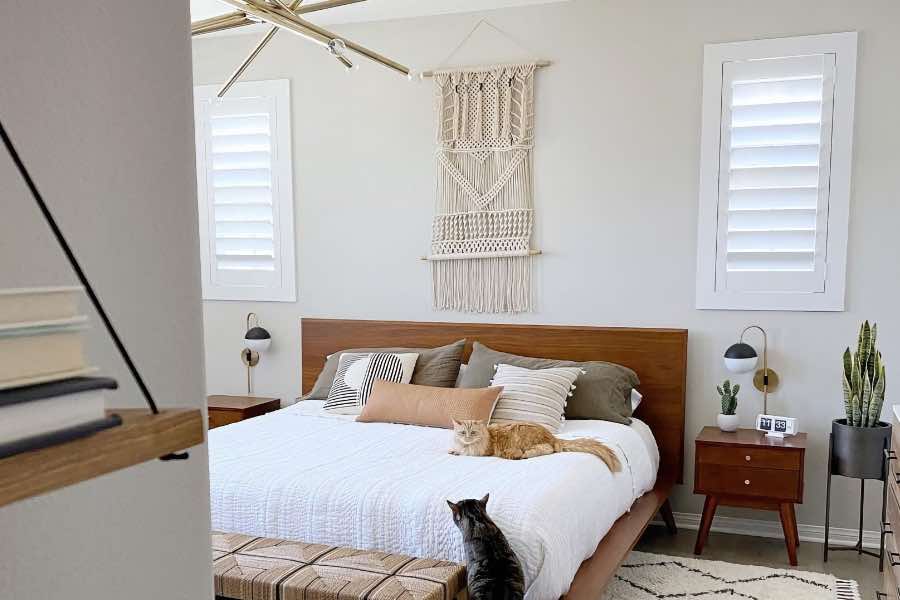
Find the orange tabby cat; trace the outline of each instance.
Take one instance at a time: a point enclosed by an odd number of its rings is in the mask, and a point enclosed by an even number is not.
[[[584,452],[599,457],[613,473],[621,470],[621,464],[615,453],[607,446],[598,441],[587,438],[568,440],[557,438],[542,426],[530,423],[489,424],[485,421],[466,420],[461,422],[454,420],[454,441],[455,447],[449,450],[450,454],[468,456],[493,456],[514,460],[531,458],[561,452]]]

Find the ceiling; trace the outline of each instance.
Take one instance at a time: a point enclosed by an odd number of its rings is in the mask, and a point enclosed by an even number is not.
[[[568,0],[367,0],[358,4],[349,5],[309,14],[308,19],[321,24],[333,24],[384,20],[486,10],[566,1]],[[197,20],[232,11],[232,7],[217,0],[191,0],[191,19]],[[250,28],[242,28],[222,33],[247,33]],[[303,5],[310,5],[315,3],[310,1]]]

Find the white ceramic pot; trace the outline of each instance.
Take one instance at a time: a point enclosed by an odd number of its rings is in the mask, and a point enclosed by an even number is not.
[[[729,415],[719,414],[717,417],[717,424],[721,431],[726,432],[733,432],[738,429],[739,419],[737,415]]]

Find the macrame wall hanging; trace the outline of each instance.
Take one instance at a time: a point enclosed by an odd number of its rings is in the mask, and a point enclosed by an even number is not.
[[[532,257],[539,253],[530,248],[534,221],[532,177],[532,152],[534,141],[534,78],[538,62],[430,72],[434,79],[437,127],[436,170],[436,207],[433,222],[431,253],[433,300],[435,309],[471,312],[508,313],[531,311],[533,307],[532,278]]]

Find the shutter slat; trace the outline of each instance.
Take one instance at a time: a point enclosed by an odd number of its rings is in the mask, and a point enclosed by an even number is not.
[[[763,80],[737,81],[733,82],[733,105],[737,106],[768,103],[805,102],[815,101],[822,101],[822,76],[810,76],[809,77]]]
[[[808,166],[817,167],[819,158],[819,144],[810,144],[802,145],[796,144],[784,146],[761,146],[755,147],[733,148],[731,154],[731,168],[745,168],[773,166]]]
[[[265,114],[248,114],[244,115],[238,115],[212,116],[210,122],[211,133],[214,140],[218,137],[238,135],[260,135],[270,136],[269,116]]]
[[[787,187],[732,190],[728,191],[728,207],[729,211],[754,210],[780,210],[809,209],[816,210],[818,201],[818,186],[807,186],[803,187]]]
[[[273,212],[271,206],[262,204],[256,205],[245,205],[229,204],[227,205],[216,205],[214,208],[214,218],[216,222],[241,222],[250,221],[273,222]]]
[[[211,149],[213,154],[217,154],[237,152],[271,152],[271,139],[269,135],[257,134],[252,135],[237,135],[213,137],[211,140]]]
[[[742,253],[728,253],[727,266],[729,271],[743,272],[790,271],[810,271],[814,269],[815,256],[814,252],[746,252]]]
[[[232,170],[213,171],[212,176],[213,184],[215,189],[228,188],[236,188],[251,187],[255,188],[271,186],[271,173],[269,169],[230,169]]]
[[[241,239],[221,238],[217,237],[215,244],[217,254],[222,255],[241,256],[245,255],[250,256],[270,256],[274,257],[274,243],[272,239]]]
[[[807,187],[806,188],[818,187],[818,179],[819,173],[818,166],[780,166],[776,167],[740,168],[731,169],[730,190],[785,188]]]
[[[757,210],[729,211],[728,222],[729,231],[787,231],[796,230],[815,231],[817,214],[817,208],[795,210],[785,209],[781,210],[763,209]]]
[[[820,123],[812,124],[789,124],[733,128],[731,136],[731,149],[761,146],[788,146],[794,144],[800,145],[819,144],[820,138]]]
[[[773,230],[739,231],[729,230],[727,253],[740,252],[772,251],[776,252],[795,251],[804,251],[815,252],[815,230]]]
[[[215,227],[215,234],[217,238],[225,238],[229,237],[237,239],[246,238],[260,238],[274,240],[274,225],[270,222],[263,222],[243,221],[237,222],[221,221],[217,221]]]
[[[225,271],[268,271],[270,272],[275,270],[275,265],[273,260],[252,256],[248,257],[228,256],[220,256],[216,255],[216,261],[217,269]]]
[[[821,101],[801,102],[761,104],[733,107],[732,114],[732,127],[736,128],[747,127],[764,127],[780,125],[811,124],[819,124],[821,120]]]
[[[239,188],[220,188],[214,191],[214,203],[216,206],[223,205],[255,205],[260,204],[271,205],[273,200],[272,195],[272,189],[268,186],[260,186],[256,187],[248,186]]]
[[[272,159],[270,152],[233,152],[227,153],[213,154],[212,158],[213,166],[213,170],[244,169],[255,169],[260,168],[271,169]]]

